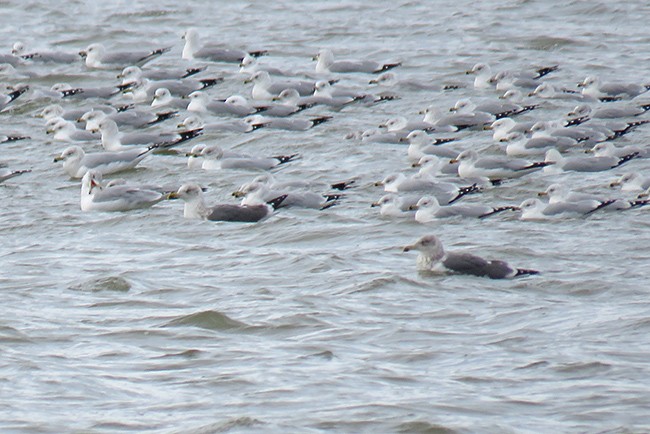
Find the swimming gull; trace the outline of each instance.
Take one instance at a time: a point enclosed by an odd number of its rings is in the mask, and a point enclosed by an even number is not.
[[[481,157],[478,152],[472,149],[468,149],[460,153],[452,162],[458,162],[458,173],[461,178],[487,178],[491,181],[514,178],[518,178],[536,171],[554,163],[550,161],[543,161],[531,162],[527,160],[505,156],[487,156]]]
[[[0,95],[0,111],[4,110],[8,106],[22,95],[28,90],[29,90],[29,86],[21,86],[11,91],[7,94]]]
[[[125,79],[125,77],[141,78],[142,77],[152,80],[160,81],[163,80],[178,80],[190,77],[206,70],[207,66],[182,68],[171,68],[167,67],[155,69],[149,69],[143,70],[137,66],[133,65],[124,68],[121,73],[117,75],[117,79]]]
[[[286,195],[286,197],[279,207],[293,207],[317,209],[323,210],[336,204],[341,195],[340,193],[332,194],[321,194],[311,191],[285,189],[271,189],[267,183],[255,181],[246,184],[236,191],[231,194],[235,197],[242,197],[241,205],[254,205],[267,202],[282,195]]]
[[[330,116],[315,116],[308,119],[286,118],[268,118],[257,114],[245,118],[245,121],[254,127],[263,127],[273,129],[278,129],[294,131],[305,131],[316,126],[328,121],[333,118]]]
[[[464,87],[462,83],[440,83],[440,79],[434,78],[419,79],[415,78],[409,78],[399,79],[395,73],[391,71],[382,73],[375,78],[370,80],[368,84],[375,84],[383,87],[416,90],[424,90],[435,91],[452,90]]]
[[[206,170],[231,169],[244,169],[269,170],[281,165],[295,160],[299,156],[296,154],[268,157],[256,157],[240,154],[236,154],[229,151],[225,151],[217,145],[210,145],[201,150],[200,155],[203,159],[202,168]]]
[[[644,191],[650,188],[650,176],[645,176],[637,172],[629,172],[622,175],[616,180],[610,183],[610,187],[615,187],[620,186],[621,191],[627,192],[638,191]]]
[[[511,132],[501,138],[499,143],[506,143],[505,151],[507,156],[516,157],[524,157],[538,155],[544,155],[547,150],[552,148],[564,152],[576,147],[578,142],[570,137],[554,136],[541,136],[529,138],[519,132]]]
[[[476,183],[468,186],[459,186],[450,182],[438,181],[426,177],[416,176],[408,177],[402,172],[388,175],[381,181],[375,183],[376,186],[383,186],[385,191],[389,193],[424,193],[434,195],[440,203],[447,205],[456,201],[468,194],[477,193],[483,190]]]
[[[134,65],[139,67],[169,51],[171,47],[160,48],[152,50],[120,51],[108,52],[104,46],[100,43],[92,43],[85,50],[78,52],[85,60],[86,67],[93,69],[122,69],[128,66]]]
[[[99,141],[100,135],[93,132],[79,129],[71,122],[59,117],[53,117],[46,124],[46,134],[51,134],[54,141],[75,142]]]
[[[146,189],[125,185],[102,186],[102,179],[101,172],[94,170],[88,170],[84,175],[81,182],[80,201],[80,206],[82,211],[103,211],[107,212],[126,211],[151,207],[166,198],[166,195],[158,191]]]
[[[521,211],[520,220],[543,220],[558,219],[576,217],[585,217],[595,212],[603,209],[616,202],[616,200],[608,200],[604,201],[587,199],[574,201],[564,201],[547,204],[536,198],[531,198],[523,201],[518,207]]]
[[[375,202],[371,203],[371,207],[380,207],[379,212],[382,217],[406,217],[411,218],[414,214],[412,207],[420,197],[416,195],[401,196],[394,193],[390,193],[384,195]]]
[[[281,69],[266,65],[261,65],[257,59],[259,59],[247,53],[241,61],[239,67],[239,72],[242,74],[248,74],[249,77],[255,73],[259,71],[265,71],[272,75],[286,76],[293,75],[289,72]]]
[[[458,164],[450,164],[448,160],[444,160],[436,155],[428,154],[424,154],[418,161],[412,163],[412,167],[418,167],[418,176],[431,178],[440,175],[458,175],[457,170]]]
[[[184,209],[184,218],[216,221],[249,222],[257,222],[269,217],[273,212],[282,202],[287,197],[284,195],[277,197],[263,204],[251,205],[221,204],[210,207],[206,206],[201,187],[196,184],[185,184],[180,187],[178,191],[167,196],[171,199],[181,199],[185,202]]]
[[[200,39],[198,33],[195,29],[188,29],[183,33],[182,38],[185,42],[182,52],[182,58],[186,60],[192,60],[196,58],[218,62],[235,63],[240,63],[248,55],[256,57],[267,54],[267,51],[253,51],[249,52],[238,49],[227,48],[211,45],[201,45]]]
[[[98,130],[100,122],[106,118],[110,119],[116,123],[119,127],[124,126],[128,126],[138,128],[144,128],[149,127],[171,118],[177,116],[178,111],[164,111],[157,113],[149,111],[135,109],[118,112],[108,113],[104,111],[92,109],[92,110],[85,112],[82,116],[77,119],[77,122],[84,123],[86,131]]]
[[[54,158],[54,162],[63,161],[63,170],[72,178],[82,178],[87,171],[93,169],[103,174],[109,174],[132,169],[136,167],[142,160],[154,150],[158,146],[151,146],[145,149],[136,149],[118,152],[111,152],[85,153],[81,147],[75,145],[67,148],[58,156]]]
[[[411,206],[411,210],[416,210],[415,216],[415,220],[421,223],[428,223],[441,218],[460,217],[465,217],[480,218],[506,211],[513,211],[517,209],[511,206],[497,207],[493,207],[481,204],[455,204],[442,206],[434,196],[425,196],[419,199],[417,203]]]
[[[518,122],[511,118],[508,117],[496,120],[491,124],[484,127],[487,130],[492,130],[492,137],[495,142],[499,142],[511,132],[518,132],[524,134],[529,133],[531,128],[535,122]]]
[[[604,157],[563,156],[557,149],[549,149],[545,155],[545,161],[553,164],[551,167],[543,169],[546,171],[565,171],[588,172],[596,172],[608,170],[618,167],[636,157],[639,154],[635,152],[629,155],[622,157],[602,156]]]
[[[488,277],[494,279],[512,278],[521,276],[539,274],[537,270],[514,268],[507,263],[501,260],[487,260],[481,257],[469,253],[461,252],[449,252],[445,251],[440,240],[434,235],[426,235],[418,239],[414,244],[403,247],[403,252],[414,250],[420,251],[416,262],[418,270],[439,274],[461,274]]]
[[[441,145],[454,140],[455,139],[436,139],[430,136],[424,130],[414,130],[407,134],[406,139],[409,143],[407,150],[407,157],[413,162],[418,161],[425,155],[433,155],[448,158],[453,158],[458,155],[458,151]]]
[[[198,91],[192,93],[188,96],[189,100],[187,107],[188,111],[205,114],[207,113],[215,115],[227,115],[243,117],[263,111],[266,107],[263,105],[257,105],[249,103],[246,98],[240,95],[232,95],[223,100],[211,100],[207,94]]]
[[[151,105],[152,108],[165,109],[187,109],[189,102],[187,98],[174,97],[168,89],[162,87],[155,90]]]
[[[205,136],[211,135],[224,132],[231,132],[246,133],[254,131],[256,127],[240,119],[233,119],[216,122],[206,123],[197,115],[189,115],[177,126],[186,130],[195,130],[200,129]]]
[[[115,121],[109,118],[104,118],[98,123],[96,131],[101,132],[101,143],[105,150],[110,151],[121,151],[129,148],[124,145],[147,145],[156,144],[161,147],[172,147],[197,137],[202,134],[201,129],[182,131],[170,133],[137,132],[129,133],[121,133]]]
[[[574,90],[556,88],[555,86],[548,82],[544,82],[540,84],[531,92],[527,95],[549,100],[553,99],[558,100],[583,100],[587,99],[592,100],[593,98],[586,96],[581,93]]]
[[[258,71],[249,78],[244,81],[244,83],[253,83],[253,87],[251,91],[252,98],[256,100],[269,100],[276,96],[282,91],[289,88],[296,89],[301,96],[311,95],[314,91],[315,87],[315,82],[302,80],[284,80],[274,82],[268,72],[264,71]]]
[[[636,153],[638,158],[644,158],[648,156],[648,151],[647,147],[643,147],[636,145],[629,145],[618,147],[610,142],[599,142],[590,149],[586,150],[587,153],[591,153],[596,157],[613,157],[622,158]]]
[[[582,88],[582,94],[585,95],[602,100],[608,101],[622,99],[630,99],[648,91],[650,87],[636,83],[618,83],[614,82],[606,83],[601,83],[600,78],[594,75],[590,75],[577,85]]]
[[[401,62],[393,63],[383,63],[385,64],[370,60],[342,60],[336,61],[332,51],[328,49],[321,49],[317,55],[313,59],[317,61],[315,69],[316,73],[351,73],[355,72],[372,73],[380,73],[396,67],[401,66]]]
[[[22,42],[18,41],[12,45],[12,54],[20,57],[26,60],[36,62],[58,63],[71,64],[79,61],[79,55],[76,53],[59,51],[47,51],[41,50],[28,52]]]
[[[613,119],[627,117],[635,117],[643,114],[650,110],[650,104],[643,104],[641,105],[625,103],[614,103],[602,107],[598,107],[594,109],[588,104],[581,104],[577,106],[566,115],[570,119],[584,117],[588,117],[596,119]]]
[[[458,113],[474,113],[479,112],[488,113],[494,115],[497,120],[505,117],[517,115],[534,109],[538,107],[537,105],[527,105],[523,106],[518,104],[507,101],[485,101],[478,104],[474,103],[470,98],[462,98],[457,101],[450,111]]]

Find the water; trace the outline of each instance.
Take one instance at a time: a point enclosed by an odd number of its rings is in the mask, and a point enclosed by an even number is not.
[[[181,203],[164,203],[147,210],[119,214],[81,213],[78,203],[78,182],[69,180],[51,160],[66,145],[51,142],[36,114],[47,101],[33,100],[0,117],[0,132],[31,134],[32,140],[2,145],[2,161],[14,168],[31,168],[34,172],[0,185],[0,283],[4,313],[0,325],[0,426],[3,432],[552,432],[639,432],[649,430],[648,391],[647,210],[546,223],[522,222],[510,216],[483,221],[451,220],[425,226],[406,219],[383,219],[368,205],[382,194],[372,183],[407,166],[404,146],[346,141],[346,134],[371,127],[399,113],[415,118],[418,110],[433,102],[445,107],[477,92],[470,87],[451,92],[400,91],[402,99],[370,107],[358,106],[332,113],[312,109],[315,114],[332,114],[335,119],[308,132],[257,132],[244,138],[224,135],[221,144],[264,154],[301,153],[302,159],[279,172],[284,180],[299,177],[336,181],[359,175],[358,187],[348,192],[341,204],[327,211],[285,210],[260,225],[216,224],[182,219]],[[173,46],[173,50],[151,66],[180,66],[181,33],[192,24],[205,39],[272,52],[264,61],[289,70],[311,71],[310,57],[322,47],[331,47],[339,57],[364,57],[401,62],[400,77],[432,77],[471,83],[464,71],[480,60],[502,69],[559,63],[561,69],[548,80],[568,87],[593,72],[609,80],[646,80],[650,44],[645,30],[650,11],[646,3],[509,1],[505,2],[347,2],[162,2],[3,2],[2,41],[6,51],[17,38],[30,47],[78,50],[97,40],[115,48]],[[431,231],[440,235],[446,245],[506,259],[515,265],[542,270],[540,277],[505,281],[456,276],[434,278],[417,274],[414,255],[400,253],[402,246]],[[248,172],[188,172],[182,157],[156,156],[125,177],[162,183],[197,181],[209,187],[209,201],[231,201],[230,192],[255,175]],[[515,204],[556,180],[599,191],[623,169],[613,173],[538,175],[467,200]],[[93,86],[113,79],[114,71],[86,73],[79,64],[32,69],[52,76],[30,81],[33,88],[48,87],[66,75],[79,74],[74,83]],[[226,76],[225,83],[209,92],[217,98],[247,91],[233,65],[212,65],[209,72]],[[558,117],[573,107],[569,102],[547,104],[546,118]],[[650,138],[645,127],[619,142],[643,144]],[[489,145],[489,134],[475,131],[463,144]],[[367,76],[351,75],[338,85],[366,87]],[[648,162],[636,159],[625,170],[646,170]]]

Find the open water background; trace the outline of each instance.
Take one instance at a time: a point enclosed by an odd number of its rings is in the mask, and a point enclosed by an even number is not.
[[[81,213],[78,203],[78,182],[69,179],[51,159],[67,145],[49,141],[41,120],[33,117],[46,103],[26,97],[14,110],[0,115],[0,132],[28,134],[33,139],[2,145],[2,163],[33,171],[0,186],[0,430],[4,432],[428,432],[642,432],[650,430],[650,401],[648,267],[650,257],[647,209],[551,222],[522,222],[511,216],[482,221],[454,219],[425,226],[408,219],[382,219],[369,205],[383,193],[371,183],[394,171],[409,170],[404,146],[345,140],[347,133],[370,128],[399,113],[416,119],[417,111],[434,102],[446,108],[463,96],[494,96],[493,91],[476,92],[464,72],[477,62],[489,62],[496,71],[559,63],[561,69],[547,78],[556,84],[572,86],[592,72],[607,80],[648,82],[650,5],[643,1],[395,1],[250,1],[12,1],[1,1],[0,47],[7,53],[16,39],[30,47],[78,50],[97,40],[112,48],[173,46],[173,51],[150,64],[150,68],[180,66],[181,33],[193,25],[204,40],[271,52],[262,62],[298,71],[313,71],[311,57],[322,47],[331,47],[337,57],[363,57],[404,63],[396,72],[401,78],[434,78],[465,83],[470,87],[449,92],[397,90],[402,99],[373,106],[353,106],[336,113],[311,108],[314,114],[332,114],[333,120],[307,132],[261,132],[219,139],[222,145],[260,154],[300,153],[303,158],[276,173],[281,179],[308,178],[337,181],[358,175],[359,182],[339,205],[326,211],[286,210],[255,226],[183,220],[181,203],[171,202],[128,214]],[[503,258],[517,266],[542,270],[540,277],[502,281],[460,276],[436,277],[417,275],[414,255],[401,253],[402,246],[429,232],[437,233],[448,247]],[[230,201],[229,193],[255,173],[187,171],[183,157],[153,156],[127,178],[164,183],[199,182],[209,187],[208,201]],[[515,204],[556,180],[599,191],[624,170],[609,173],[548,175],[538,174],[466,200]],[[35,89],[76,73],[75,85],[97,85],[114,81],[114,71],[89,72],[81,64],[28,68],[51,76],[29,82]],[[247,91],[234,65],[213,64],[208,71],[227,79],[209,92],[217,98]],[[526,119],[559,117],[574,105],[563,100],[527,114]],[[460,145],[481,148],[491,144],[488,132],[469,133]],[[365,74],[342,77],[341,85],[369,88]],[[642,128],[620,142],[648,144],[650,130]],[[647,171],[648,161],[634,160],[625,169]]]

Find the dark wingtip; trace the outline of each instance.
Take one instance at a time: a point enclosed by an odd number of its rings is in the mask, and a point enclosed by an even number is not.
[[[291,154],[293,155],[279,156],[274,156],[273,158],[277,159],[279,162],[279,164],[284,164],[294,160],[295,159],[300,155],[298,154]]]
[[[377,73],[384,72],[397,67],[401,66],[403,64],[400,62],[396,62],[398,63],[391,63],[382,65],[382,67],[378,70],[374,72]]]
[[[280,196],[279,196],[267,202],[267,204],[271,206],[274,210],[278,208],[287,197],[289,195],[285,194]]]
[[[517,269],[514,277],[524,276],[529,275],[537,275],[541,273],[537,270],[527,269]]]
[[[255,57],[255,58],[268,55],[268,50],[259,50],[257,51],[252,51],[247,54],[249,54],[253,57]]]

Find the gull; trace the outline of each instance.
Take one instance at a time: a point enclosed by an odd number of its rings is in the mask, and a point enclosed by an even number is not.
[[[315,94],[311,96],[301,97],[297,90],[289,88],[290,89],[285,89],[276,97],[271,100],[297,108],[301,110],[309,108],[319,104],[328,106],[334,108],[341,108],[358,100],[348,96],[339,96],[335,97],[330,95],[316,94],[321,89],[326,86],[330,86],[328,82],[324,81],[317,81],[315,87],[316,87]],[[263,113],[268,114],[268,110]]]
[[[458,151],[440,145],[455,139],[435,139],[430,136],[423,130],[415,130],[407,134],[406,139],[409,143],[407,154],[408,158],[413,162],[418,161],[425,155],[433,155],[448,158],[453,158],[458,155]]]
[[[182,185],[179,190],[168,195],[169,199],[181,199],[185,202],[184,209],[184,218],[216,221],[249,222],[257,222],[269,217],[277,207],[278,208],[286,196],[282,195],[271,200],[264,204],[248,205],[224,204],[208,207],[205,203],[202,190],[199,185],[191,183]]]
[[[100,136],[94,132],[77,129],[75,124],[60,117],[53,117],[46,124],[46,134],[52,134],[55,141],[74,142],[79,142],[96,141],[100,139]]]
[[[480,204],[457,204],[441,206],[438,200],[432,196],[425,196],[419,199],[417,203],[411,206],[411,210],[416,210],[415,216],[415,220],[421,223],[428,223],[440,218],[459,217],[466,217],[481,218],[508,210],[513,211],[517,209],[511,206],[499,207],[492,207]]]
[[[13,142],[28,139],[32,138],[28,136],[24,136],[16,134],[12,134],[8,135],[0,134],[0,144]]]
[[[310,191],[303,191],[286,189],[273,189],[263,182],[251,182],[244,185],[239,189],[232,193],[233,197],[242,197],[241,205],[253,205],[267,202],[282,195],[287,195],[280,207],[293,207],[317,209],[326,209],[336,204],[336,200],[340,198],[342,194],[321,194]]]
[[[269,73],[265,71],[258,71],[249,78],[244,81],[244,83],[253,83],[253,87],[251,91],[252,98],[256,100],[270,100],[278,95],[282,90],[289,88],[296,89],[301,96],[311,95],[314,91],[315,86],[315,82],[300,80],[286,80],[273,82]]]
[[[121,133],[116,123],[112,119],[104,118],[98,124],[97,129],[92,131],[101,132],[101,143],[105,150],[110,151],[122,151],[129,148],[124,145],[148,145],[155,144],[161,147],[172,147],[196,137],[202,134],[201,129],[184,131],[172,133],[151,133],[143,132]]]
[[[464,86],[460,83],[452,83],[440,84],[439,79],[427,79],[421,80],[410,78],[402,79],[398,79],[397,75],[393,72],[384,72],[375,78],[370,80],[368,84],[374,84],[385,87],[392,88],[401,88],[415,90],[422,90],[439,91],[457,89]]]
[[[604,203],[598,196],[594,194],[571,191],[565,185],[558,183],[553,183],[547,187],[544,191],[538,193],[538,196],[543,197],[548,197],[548,202],[551,204],[561,202],[576,202],[584,200],[599,200]]]
[[[11,170],[5,167],[0,166],[0,183],[2,183],[7,180],[25,173],[28,173],[32,171],[30,170]]]
[[[167,111],[158,113],[154,113],[149,111],[137,110],[128,110],[120,112],[116,111],[112,113],[108,113],[104,111],[92,109],[86,112],[76,120],[78,122],[85,123],[85,130],[90,131],[99,129],[99,123],[106,118],[113,120],[119,126],[128,126],[138,128],[145,128],[154,125],[163,121],[177,116],[178,112],[174,111]]]
[[[375,183],[376,186],[383,186],[386,193],[424,193],[434,195],[439,202],[446,205],[456,201],[468,194],[480,192],[481,188],[476,184],[468,186],[460,187],[450,182],[438,181],[424,177],[414,176],[409,178],[402,173],[395,173],[387,176],[381,181]]]
[[[458,161],[458,173],[461,178],[486,178],[493,181],[520,177],[541,169],[544,167],[553,163],[549,161],[545,161],[531,162],[527,160],[502,156],[490,156],[482,157],[474,150],[470,149],[462,152],[454,159],[450,162],[454,163]]]
[[[643,114],[650,110],[650,104],[639,105],[615,103],[602,107],[598,107],[594,110],[590,105],[584,104],[580,104],[567,114],[568,119],[587,117],[598,119],[611,119],[627,117],[635,117]]]
[[[496,119],[500,119],[509,116],[517,115],[534,109],[538,107],[537,105],[529,105],[523,106],[507,101],[487,101],[477,104],[476,104],[468,98],[464,98],[458,100],[450,110],[457,113],[474,113],[479,112],[488,113],[494,115]]]
[[[443,114],[436,106],[430,105],[421,112],[425,115],[423,121],[434,125],[435,131],[444,132],[454,131],[490,124],[496,120],[495,116],[489,113],[481,112]]]
[[[314,70],[318,73],[350,73],[354,72],[373,73],[380,73],[399,66],[402,64],[400,63],[387,63],[383,64],[370,60],[343,60],[335,61],[332,51],[328,49],[321,49],[317,55],[312,59],[318,61]]]
[[[296,131],[305,131],[311,128],[328,121],[333,117],[329,116],[323,116],[313,117],[309,119],[270,118],[267,118],[257,114],[248,117],[244,120],[254,127],[263,127],[273,129],[278,129]]]
[[[164,68],[143,70],[137,66],[133,65],[124,68],[121,73],[116,76],[119,79],[125,80],[130,77],[132,82],[140,78],[144,78],[155,81],[170,80],[179,80],[187,78],[206,70],[207,66],[200,67],[178,68]]]
[[[533,91],[529,93],[529,96],[535,96],[543,99],[570,100],[578,100],[593,99],[573,90],[563,89],[559,89],[554,86],[548,82],[543,82],[536,87]]]
[[[201,150],[200,156],[203,157],[202,169],[207,170],[230,169],[244,169],[269,170],[281,165],[295,160],[298,154],[285,155],[269,157],[254,157],[240,154],[228,153],[224,151],[217,145],[210,145]]]
[[[258,182],[264,184],[269,188],[273,190],[285,190],[287,189],[296,191],[299,190],[310,191],[315,188],[322,189],[328,188],[334,190],[341,191],[349,189],[356,183],[355,179],[332,183],[328,183],[323,181],[317,181],[305,179],[294,179],[287,181],[277,181],[272,173],[266,172],[256,176],[250,183]],[[240,190],[244,189],[249,183],[245,183],[238,189]],[[238,195],[233,193],[233,196],[238,197]]]
[[[106,48],[101,43],[92,43],[85,50],[78,52],[85,60],[85,64],[87,68],[96,69],[122,69],[127,66],[135,65],[139,67],[169,51],[172,47],[161,48],[150,50],[124,51],[107,52]]]
[[[586,157],[574,156],[564,157],[557,149],[549,149],[545,155],[545,161],[552,164],[554,168],[561,171],[594,172],[609,170],[618,167],[636,157],[639,154],[635,152],[629,155],[622,157],[603,156],[601,157]]]
[[[35,116],[39,118],[43,118],[46,122],[55,117],[60,117],[68,121],[76,121],[86,113],[90,111],[101,111],[107,114],[118,112],[115,108],[107,105],[88,106],[78,107],[73,107],[64,109],[60,104],[50,104]]]
[[[616,200],[610,200],[604,201],[587,199],[570,202],[563,201],[547,204],[536,198],[531,198],[523,201],[518,207],[521,211],[520,220],[545,220],[574,217],[585,217],[612,204]]]
[[[557,65],[545,67],[540,67],[533,70],[521,70],[516,72],[510,71],[503,71],[497,74],[493,74],[491,67],[486,63],[481,62],[474,65],[471,69],[466,71],[466,74],[471,74],[476,75],[474,82],[474,87],[476,88],[483,89],[491,87],[498,81],[507,76],[521,79],[532,80],[537,80],[558,69]]]
[[[74,87],[67,83],[55,83],[50,89],[52,96],[70,99],[85,99],[89,98],[108,99],[120,93],[123,88],[119,86],[106,86],[90,88],[91,87]]]
[[[79,61],[79,55],[75,53],[56,51],[38,51],[28,52],[22,42],[18,41],[12,45],[12,53],[14,56],[18,56],[26,60],[37,62],[60,63],[71,64]]]
[[[247,74],[250,76],[259,71],[265,71],[272,75],[286,76],[291,75],[289,72],[273,67],[266,65],[260,65],[256,57],[252,56],[247,53],[241,61],[239,67],[240,67],[239,72],[243,74]]]
[[[218,62],[239,63],[248,55],[256,57],[267,54],[267,51],[254,51],[248,52],[243,50],[219,47],[212,45],[201,45],[198,33],[195,29],[189,29],[182,34],[182,38],[185,42],[182,52],[182,59],[188,60],[192,60],[196,58]]]
[[[538,121],[531,127],[532,137],[560,136],[569,137],[584,144],[593,146],[593,144],[613,138],[614,133],[610,130],[603,132],[603,130],[599,128],[583,127],[573,127],[569,128],[562,126],[558,126],[558,123],[553,121]]]
[[[257,113],[266,109],[266,106],[259,106],[250,104],[242,95],[232,95],[224,100],[211,100],[207,94],[198,91],[192,93],[188,96],[189,102],[186,107],[188,111],[205,114],[206,113],[217,115],[229,115],[242,117]]]
[[[197,115],[189,115],[177,126],[186,130],[201,130],[203,135],[211,135],[223,132],[231,132],[246,133],[254,131],[256,127],[240,119],[235,119],[216,122],[206,123]]]
[[[154,96],[155,92],[158,88],[165,88],[169,90],[171,94],[182,97],[187,96],[192,92],[207,89],[224,81],[223,77],[197,79],[193,78],[158,80],[151,80],[143,76],[142,70],[136,67],[128,67],[123,70],[121,87],[127,90],[136,102],[142,102],[150,100]]]
[[[451,164],[447,161],[443,161],[439,156],[428,154],[424,154],[418,161],[412,164],[412,167],[419,167],[418,176],[426,178],[434,178],[439,175],[443,174],[448,175],[457,175],[457,164]]]
[[[102,152],[86,154],[80,146],[71,146],[67,148],[58,156],[54,158],[54,162],[63,161],[63,170],[72,178],[82,178],[88,170],[93,169],[103,174],[109,174],[132,169],[136,167],[139,163],[158,146],[153,145],[145,149],[136,149],[118,152]]]
[[[493,141],[498,142],[505,138],[510,132],[518,132],[524,134],[528,134],[535,122],[518,122],[509,117],[498,119],[491,124],[483,128],[493,131]]]
[[[411,218],[414,214],[411,208],[417,201],[419,197],[417,195],[401,196],[394,193],[390,193],[384,195],[375,202],[371,203],[371,208],[380,207],[379,212],[382,217],[389,217],[393,218],[398,217],[406,217]]]
[[[461,252],[449,252],[445,251],[440,240],[434,235],[424,235],[413,244],[403,247],[404,252],[415,250],[419,252],[416,265],[419,271],[424,271],[436,274],[458,274],[471,275],[496,279],[511,278],[539,274],[537,270],[515,268],[501,260],[487,260],[469,253]]]
[[[625,192],[638,191],[644,191],[650,188],[650,176],[644,176],[637,172],[630,172],[624,174],[614,181],[610,182],[610,187],[620,186],[621,190]]]
[[[601,100],[608,101],[622,99],[630,99],[648,91],[650,87],[646,85],[642,85],[635,83],[601,83],[599,77],[592,75],[585,77],[585,79],[577,85],[582,88],[582,94],[588,96]]]
[[[188,157],[187,164],[188,169],[197,169],[201,168],[204,161],[204,159],[201,155],[201,152],[208,146],[204,143],[200,143],[195,145],[191,148],[190,152],[185,155]]]
[[[158,191],[130,186],[126,185],[102,186],[102,177],[101,172],[94,170],[88,170],[84,175],[81,182],[80,201],[80,207],[82,211],[102,211],[107,212],[126,211],[151,207],[166,198],[166,195]]]
[[[507,143],[505,151],[507,156],[516,157],[523,157],[537,155],[544,155],[547,150],[553,148],[563,152],[575,147],[579,143],[570,137],[554,136],[541,136],[530,138],[519,132],[510,132],[499,141],[502,143]]]
[[[169,109],[180,109],[184,110],[187,109],[189,102],[187,98],[183,98],[173,97],[169,89],[163,88],[159,88],[155,90],[151,105],[152,108]]]
[[[584,152],[591,153],[596,157],[610,157],[623,158],[636,153],[638,158],[644,158],[648,156],[648,149],[635,145],[630,145],[619,147],[617,147],[610,142],[600,142]]]
[[[401,133],[406,137],[411,132],[415,130],[422,130],[426,132],[437,132],[435,125],[424,121],[409,121],[405,116],[395,116],[380,124],[378,128],[385,128],[388,132]]]

